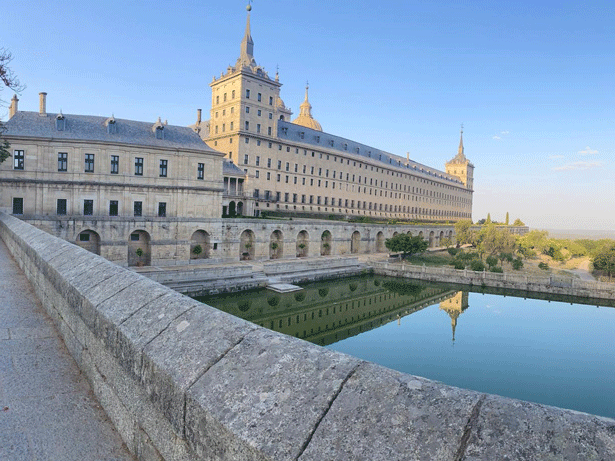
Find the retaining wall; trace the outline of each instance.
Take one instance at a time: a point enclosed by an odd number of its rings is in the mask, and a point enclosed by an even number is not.
[[[10,216],[0,213],[0,235],[30,280],[38,296],[56,324],[74,358],[91,381],[94,392],[133,453],[141,460],[376,460],[609,459],[615,459],[615,420],[455,388],[418,377],[403,374],[255,326],[192,300],[138,274],[122,268]]]
[[[377,261],[370,261],[369,266],[378,274],[396,277],[418,279],[427,281],[491,287],[515,290],[573,296],[597,299],[615,300],[615,284],[586,281],[573,278],[558,276],[549,276],[541,277],[510,273],[496,273],[484,271],[460,270],[448,267],[421,266],[397,262],[393,263]]]

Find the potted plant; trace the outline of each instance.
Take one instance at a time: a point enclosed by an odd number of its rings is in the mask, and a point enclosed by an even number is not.
[[[197,257],[201,254],[203,250],[201,246],[197,244],[193,249],[192,251]]]
[[[137,248],[135,251],[136,254],[139,259],[144,255],[144,251],[141,248]],[[144,265],[143,261],[140,260],[136,262],[138,267],[142,267]]]

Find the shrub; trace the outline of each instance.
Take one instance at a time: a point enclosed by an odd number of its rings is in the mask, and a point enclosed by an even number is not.
[[[503,271],[502,267],[496,266],[497,267],[492,267],[488,270],[490,270],[490,272],[499,273],[503,273]]]
[[[486,258],[486,262],[489,267],[492,268],[497,265],[498,261],[498,258],[494,256],[491,255]]]
[[[474,261],[473,259],[470,266],[473,271],[483,271],[485,270],[485,266],[483,262],[481,260],[475,259]]]
[[[202,249],[201,245],[198,245],[198,244],[193,248],[192,252],[196,255],[197,255],[201,254],[203,250]]]
[[[278,247],[278,243],[274,242],[271,243],[271,248],[272,250],[276,250]]]
[[[135,252],[138,257],[139,257],[143,256],[144,252],[141,248],[137,248]]]
[[[460,250],[457,248],[448,248],[447,250],[450,255],[452,256],[456,256],[459,252]]]
[[[458,270],[462,270],[466,267],[464,262],[460,261],[454,261],[453,264],[454,268]]]
[[[523,266],[523,262],[520,257],[512,261],[512,266],[514,270],[520,270]]]
[[[544,262],[540,262],[538,265],[538,267],[542,270],[547,270],[549,269],[549,265],[548,264]]]

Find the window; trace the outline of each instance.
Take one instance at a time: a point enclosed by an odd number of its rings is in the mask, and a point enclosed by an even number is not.
[[[259,178],[260,176],[259,170],[255,170],[255,178]]]
[[[143,174],[143,167],[144,165],[143,158],[140,158],[136,157],[135,160],[135,175],[139,175],[142,176]]]
[[[14,169],[17,170],[23,170],[24,168],[24,150],[15,150],[14,153]]]
[[[58,171],[61,172],[66,172],[67,170],[67,153],[58,153]]]
[[[250,113],[250,107],[248,106],[246,106],[245,111],[246,113]]]
[[[232,90],[231,97],[231,99],[234,99],[235,97],[235,90]]]
[[[109,203],[109,216],[118,216],[118,208],[119,208],[117,200],[111,200]]]
[[[12,214],[17,215],[23,215],[23,198],[13,198],[13,209]]]
[[[67,213],[67,200],[65,199],[57,199],[57,203],[56,210],[57,215],[66,215]]]
[[[167,177],[168,165],[168,161],[166,160],[160,160],[160,168],[159,176],[162,177]]]
[[[133,213],[135,217],[141,217],[142,215],[142,201],[135,201],[133,204]]]
[[[290,171],[290,163],[288,162],[286,162],[285,167],[285,169],[287,172]]]
[[[267,163],[267,167],[270,168],[271,168],[271,158],[268,158]]]
[[[79,234],[79,241],[82,242],[89,242],[90,240],[90,233],[86,232],[83,232]]]
[[[232,120],[230,123],[230,130],[232,131],[234,128],[234,123]],[[229,142],[232,142],[232,138],[230,138]]]
[[[244,162],[243,162],[246,166],[249,162],[249,158],[248,154],[245,154],[244,157]]]
[[[256,156],[256,166],[260,166],[260,156]]]
[[[83,170],[87,173],[94,173],[94,154],[85,154],[85,170]]]
[[[278,160],[277,165],[277,169],[279,169],[279,171],[282,167],[282,161],[280,160]]]
[[[130,237],[131,241],[138,241],[140,240],[140,236],[139,233],[132,233]]]
[[[273,105],[273,98],[271,95],[269,98],[269,105]]]
[[[255,198],[259,198],[259,189],[254,189],[253,196]]]
[[[270,127],[268,127],[268,135],[271,136],[272,134],[272,128]]]
[[[246,89],[246,99],[250,99],[250,89]]]
[[[204,179],[204,163],[198,163],[197,174],[197,179],[202,180]]]
[[[261,125],[259,124],[257,124],[257,133],[260,133],[261,131]]]
[[[271,175],[270,177],[270,172],[267,172],[266,177],[267,180],[271,180],[270,179]]]
[[[257,115],[260,117],[262,114],[262,112],[259,108],[257,111]]]
[[[119,172],[119,156],[113,155],[111,157],[111,164],[110,173],[113,174],[118,174]]]
[[[161,217],[166,217],[166,202],[159,202],[158,205],[158,216]]]
[[[86,200],[88,199],[84,200],[84,210],[83,214],[86,216],[90,216],[93,215],[93,200]]]
[[[273,115],[270,111],[269,116],[270,121],[273,117]]]
[[[262,96],[260,92],[259,94],[258,92],[257,97],[258,102],[261,102]]]
[[[223,101],[226,102],[227,100],[227,93],[224,93],[223,96]]]
[[[249,130],[249,121],[245,121],[245,130]]]

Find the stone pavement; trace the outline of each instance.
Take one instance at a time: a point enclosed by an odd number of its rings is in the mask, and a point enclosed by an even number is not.
[[[134,461],[120,437],[95,398],[85,377],[80,371],[55,329],[52,321],[42,307],[25,276],[8,251],[4,243],[0,238],[0,461]]]

